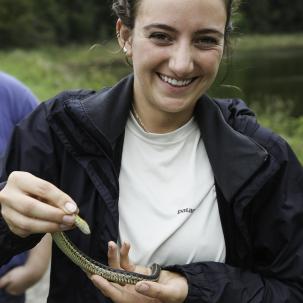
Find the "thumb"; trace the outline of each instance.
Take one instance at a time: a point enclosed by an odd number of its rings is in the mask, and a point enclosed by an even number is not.
[[[164,286],[158,283],[154,282],[149,282],[143,281],[145,282],[138,282],[135,287],[135,290],[139,293],[146,296],[157,299],[165,301],[168,296],[169,298],[168,290],[163,288],[165,287]]]

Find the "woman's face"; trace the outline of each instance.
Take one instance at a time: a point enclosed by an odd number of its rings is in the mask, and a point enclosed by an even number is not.
[[[192,112],[197,100],[212,84],[216,76],[223,53],[224,45],[224,34],[226,19],[226,8],[223,0],[141,0],[138,9],[134,27],[126,45],[128,52],[132,59],[134,74],[134,89],[135,103],[144,105],[144,109],[148,109],[170,113]]]

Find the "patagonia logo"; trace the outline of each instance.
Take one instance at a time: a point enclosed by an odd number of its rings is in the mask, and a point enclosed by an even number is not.
[[[196,210],[191,208],[190,208],[187,208],[183,209],[179,209],[177,212],[178,215],[184,213],[191,213],[191,214]]]

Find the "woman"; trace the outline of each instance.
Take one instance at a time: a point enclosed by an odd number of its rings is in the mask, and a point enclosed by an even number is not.
[[[88,239],[76,230],[68,232],[74,243],[93,258],[116,268],[148,273],[147,267],[154,261],[162,266],[159,282],[141,282],[134,286],[110,283],[98,276],[89,276],[96,288],[89,284],[86,275],[55,248],[53,254],[49,302],[296,302],[302,302],[303,246],[302,242],[303,186],[302,169],[289,147],[282,139],[258,125],[253,114],[240,100],[215,100],[204,95],[216,77],[229,34],[232,2],[221,0],[138,0],[134,1],[114,1],[113,8],[117,15],[117,36],[124,53],[132,62],[134,73],[113,87],[97,93],[87,91],[65,92],[43,105],[15,131],[2,179],[8,180],[0,195],[2,209],[1,238],[1,262],[12,255],[36,244],[41,237],[40,233],[71,229],[74,223],[74,215],[78,210],[92,228],[92,235]]]

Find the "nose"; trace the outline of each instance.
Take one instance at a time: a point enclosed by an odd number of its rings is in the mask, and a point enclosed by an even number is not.
[[[194,61],[191,46],[186,43],[181,43],[177,45],[176,44],[172,52],[169,61],[169,67],[172,72],[177,76],[180,78],[183,78],[193,72],[194,66]]]

